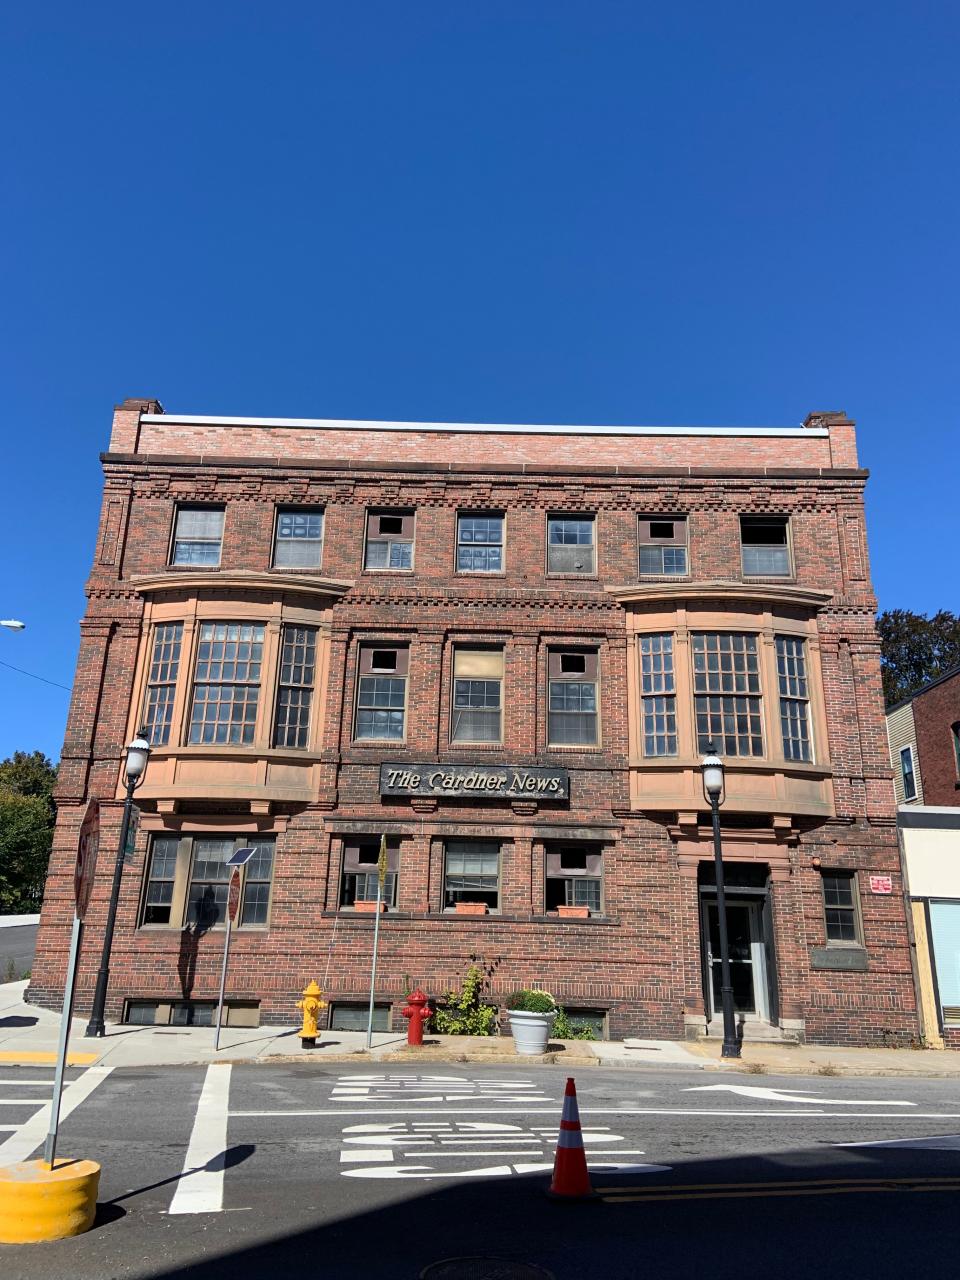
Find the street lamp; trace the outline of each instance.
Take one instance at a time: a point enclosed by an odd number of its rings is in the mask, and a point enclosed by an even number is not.
[[[721,958],[721,992],[723,1027],[722,1057],[740,1058],[741,1048],[736,1029],[733,994],[731,978],[719,809],[724,793],[724,766],[712,741],[707,746],[707,753],[701,763],[703,794],[711,806],[717,897],[718,924]]]
[[[105,1036],[104,1011],[109,975],[109,963],[133,802],[133,793],[143,780],[150,753],[150,746],[145,729],[140,729],[132,742],[128,745],[125,766],[126,790],[117,855],[101,956],[91,1014],[85,1034],[89,1036]]]

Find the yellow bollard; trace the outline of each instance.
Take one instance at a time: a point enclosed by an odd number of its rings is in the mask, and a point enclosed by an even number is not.
[[[41,1159],[0,1167],[0,1244],[17,1244],[56,1240],[80,1234],[90,1229],[94,1221],[101,1168],[97,1162],[57,1157],[53,1168]]]
[[[322,999],[322,992],[315,980],[311,980],[303,992],[303,999],[298,1002],[296,1007],[303,1011],[303,1025],[300,1032],[302,1048],[315,1048],[318,1034],[318,1015],[321,1009],[327,1008],[327,1002]]]

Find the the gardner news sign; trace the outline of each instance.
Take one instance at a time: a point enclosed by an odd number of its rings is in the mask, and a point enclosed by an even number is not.
[[[383,763],[380,772],[380,795],[481,798],[564,800],[569,799],[569,778],[567,769],[515,766],[412,764]]]

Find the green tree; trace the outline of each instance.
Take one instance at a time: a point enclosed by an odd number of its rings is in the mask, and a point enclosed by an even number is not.
[[[17,752],[0,763],[0,914],[36,911],[40,904],[52,842],[55,813],[53,790],[56,779],[56,769],[42,752]]]
[[[960,664],[960,616],[943,609],[931,616],[898,609],[881,613],[877,620],[881,643],[881,664],[885,702],[888,707],[910,696],[925,684]]]

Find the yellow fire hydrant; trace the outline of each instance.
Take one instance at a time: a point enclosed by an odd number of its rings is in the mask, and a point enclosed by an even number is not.
[[[303,992],[303,999],[297,1002],[297,1008],[303,1011],[303,1023],[300,1033],[302,1048],[315,1048],[318,1034],[318,1013],[327,1007],[327,1002],[322,999],[322,992],[315,980],[311,980]]]

